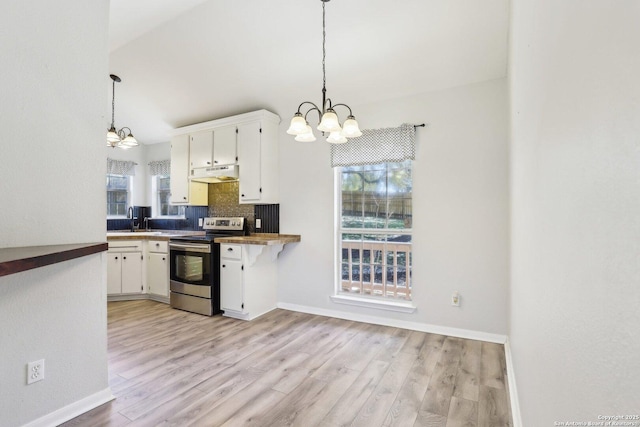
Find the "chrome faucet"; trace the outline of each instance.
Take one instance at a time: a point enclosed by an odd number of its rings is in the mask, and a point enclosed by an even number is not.
[[[151,218],[147,217],[144,217],[144,227],[146,231],[150,231],[149,224],[149,219]]]
[[[130,231],[133,232],[134,232],[134,223],[135,221],[133,211],[133,207],[131,206],[128,208],[127,219],[131,219],[130,227]]]

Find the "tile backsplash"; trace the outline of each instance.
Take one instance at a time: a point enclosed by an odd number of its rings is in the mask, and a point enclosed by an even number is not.
[[[232,182],[218,183],[209,185],[209,216],[240,216],[246,218],[248,229],[250,233],[258,232],[269,233],[279,233],[279,204],[265,205],[239,204],[239,182]],[[255,229],[255,218],[261,218],[261,229]]]
[[[186,219],[149,219],[149,226],[153,229],[176,230],[203,230],[198,225],[198,219],[206,217],[246,217],[247,228],[250,233],[258,232],[265,233],[279,233],[279,204],[262,205],[244,204],[239,204],[239,183],[236,181],[223,183],[209,184],[208,189],[209,207],[188,206],[185,210]],[[130,228],[130,219],[108,219],[107,224],[107,230],[125,230]],[[261,229],[255,229],[255,218],[261,219]]]

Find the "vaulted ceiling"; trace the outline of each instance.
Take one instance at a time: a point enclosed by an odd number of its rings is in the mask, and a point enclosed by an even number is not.
[[[322,0],[111,0],[110,51],[109,71],[123,79],[116,87],[116,126],[129,126],[140,142],[147,144],[168,141],[167,130],[195,123],[263,108],[276,112],[287,122],[302,100],[321,102],[322,74]],[[385,0],[332,0],[326,3],[327,91],[333,101],[346,103],[355,109],[358,105],[504,77],[507,72],[509,0]],[[109,105],[105,112],[105,125],[111,118],[111,80],[105,75],[105,90],[109,90]],[[366,126],[366,118],[356,117]]]

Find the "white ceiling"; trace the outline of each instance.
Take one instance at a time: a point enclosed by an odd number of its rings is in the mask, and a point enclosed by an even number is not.
[[[262,108],[274,111],[287,123],[301,101],[321,102],[322,74],[322,2],[318,0],[111,0],[110,71],[123,79],[116,87],[116,127],[129,126],[140,143],[168,142],[167,131],[174,128]],[[356,114],[358,105],[504,77],[507,71],[509,0],[333,0],[327,3],[327,92],[332,101],[350,104],[362,127],[377,127]],[[105,90],[109,90],[109,103],[104,122],[110,122],[111,98],[111,80],[105,75]]]

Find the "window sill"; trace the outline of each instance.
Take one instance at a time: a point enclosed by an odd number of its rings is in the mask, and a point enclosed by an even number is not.
[[[412,302],[406,302],[382,300],[343,295],[335,295],[330,297],[332,301],[336,303],[356,306],[379,309],[405,313],[414,313],[416,309]]]

